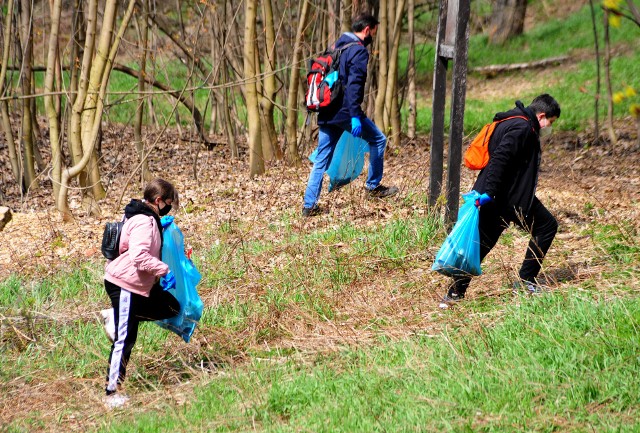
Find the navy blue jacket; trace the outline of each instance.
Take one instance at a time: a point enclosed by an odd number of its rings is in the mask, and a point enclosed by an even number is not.
[[[364,44],[354,33],[343,33],[334,46],[338,48],[351,42],[358,41],[362,44],[353,45],[345,49],[340,56],[339,75],[343,85],[342,97],[334,102],[327,110],[319,113],[318,120],[318,125],[329,124],[337,124],[349,122],[352,117],[364,118],[365,115],[361,107],[364,97],[367,74],[367,68],[369,57],[369,53]]]
[[[516,108],[506,112],[497,113],[493,121],[512,116],[521,116],[528,117],[529,121],[519,118],[511,119],[497,124],[489,143],[489,161],[487,165],[479,174],[473,189],[480,193],[486,193],[494,199],[496,205],[505,208],[514,207],[516,211],[528,214],[535,195],[541,158],[541,149],[539,137],[540,126],[535,113],[519,101],[516,101]]]

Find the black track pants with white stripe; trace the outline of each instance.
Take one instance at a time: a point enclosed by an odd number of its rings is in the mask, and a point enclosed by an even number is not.
[[[110,282],[105,280],[105,289],[111,301],[114,313],[116,337],[110,351],[106,390],[107,395],[116,392],[118,384],[124,380],[126,373],[126,367],[137,338],[139,322],[152,321],[166,319],[177,315],[180,309],[180,305],[174,296],[164,290],[157,284],[151,289],[149,297],[138,295],[121,288]]]

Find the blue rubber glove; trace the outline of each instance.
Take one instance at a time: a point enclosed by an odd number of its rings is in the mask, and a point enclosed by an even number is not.
[[[176,284],[176,280],[174,275],[172,271],[169,271],[168,273],[160,278],[160,284],[164,291],[169,290],[175,288]]]
[[[162,217],[160,221],[163,228],[165,228],[169,226],[174,220],[174,216],[170,215],[166,215]]]
[[[351,134],[355,137],[360,137],[362,132],[362,125],[360,119],[357,117],[352,117],[351,120],[352,129],[351,130]]]
[[[481,207],[482,206],[493,201],[492,197],[491,197],[485,193],[484,193],[479,196],[480,197],[476,200],[475,204],[477,207]]]

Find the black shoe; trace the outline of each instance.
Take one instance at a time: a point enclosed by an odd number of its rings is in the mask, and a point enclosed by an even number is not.
[[[539,295],[543,290],[543,286],[529,281],[524,280],[520,280],[513,283],[512,293],[515,295],[523,294],[528,295]]]
[[[459,294],[454,292],[450,292],[443,296],[443,297],[439,305],[439,308],[444,309],[446,309],[464,299],[464,294]]]
[[[320,208],[317,205],[311,208],[303,207],[302,214],[303,217],[310,217],[315,216],[320,214],[321,212]]]
[[[380,184],[374,189],[367,189],[368,195],[373,198],[382,198],[391,197],[399,193],[399,189],[394,186],[387,187]]]

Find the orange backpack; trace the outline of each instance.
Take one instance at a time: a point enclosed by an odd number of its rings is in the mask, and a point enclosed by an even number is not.
[[[512,116],[485,125],[471,143],[465,152],[464,157],[464,165],[473,170],[481,170],[488,164],[489,158],[488,145],[491,137],[497,124],[509,119],[520,118],[528,121],[528,118],[521,116]]]

